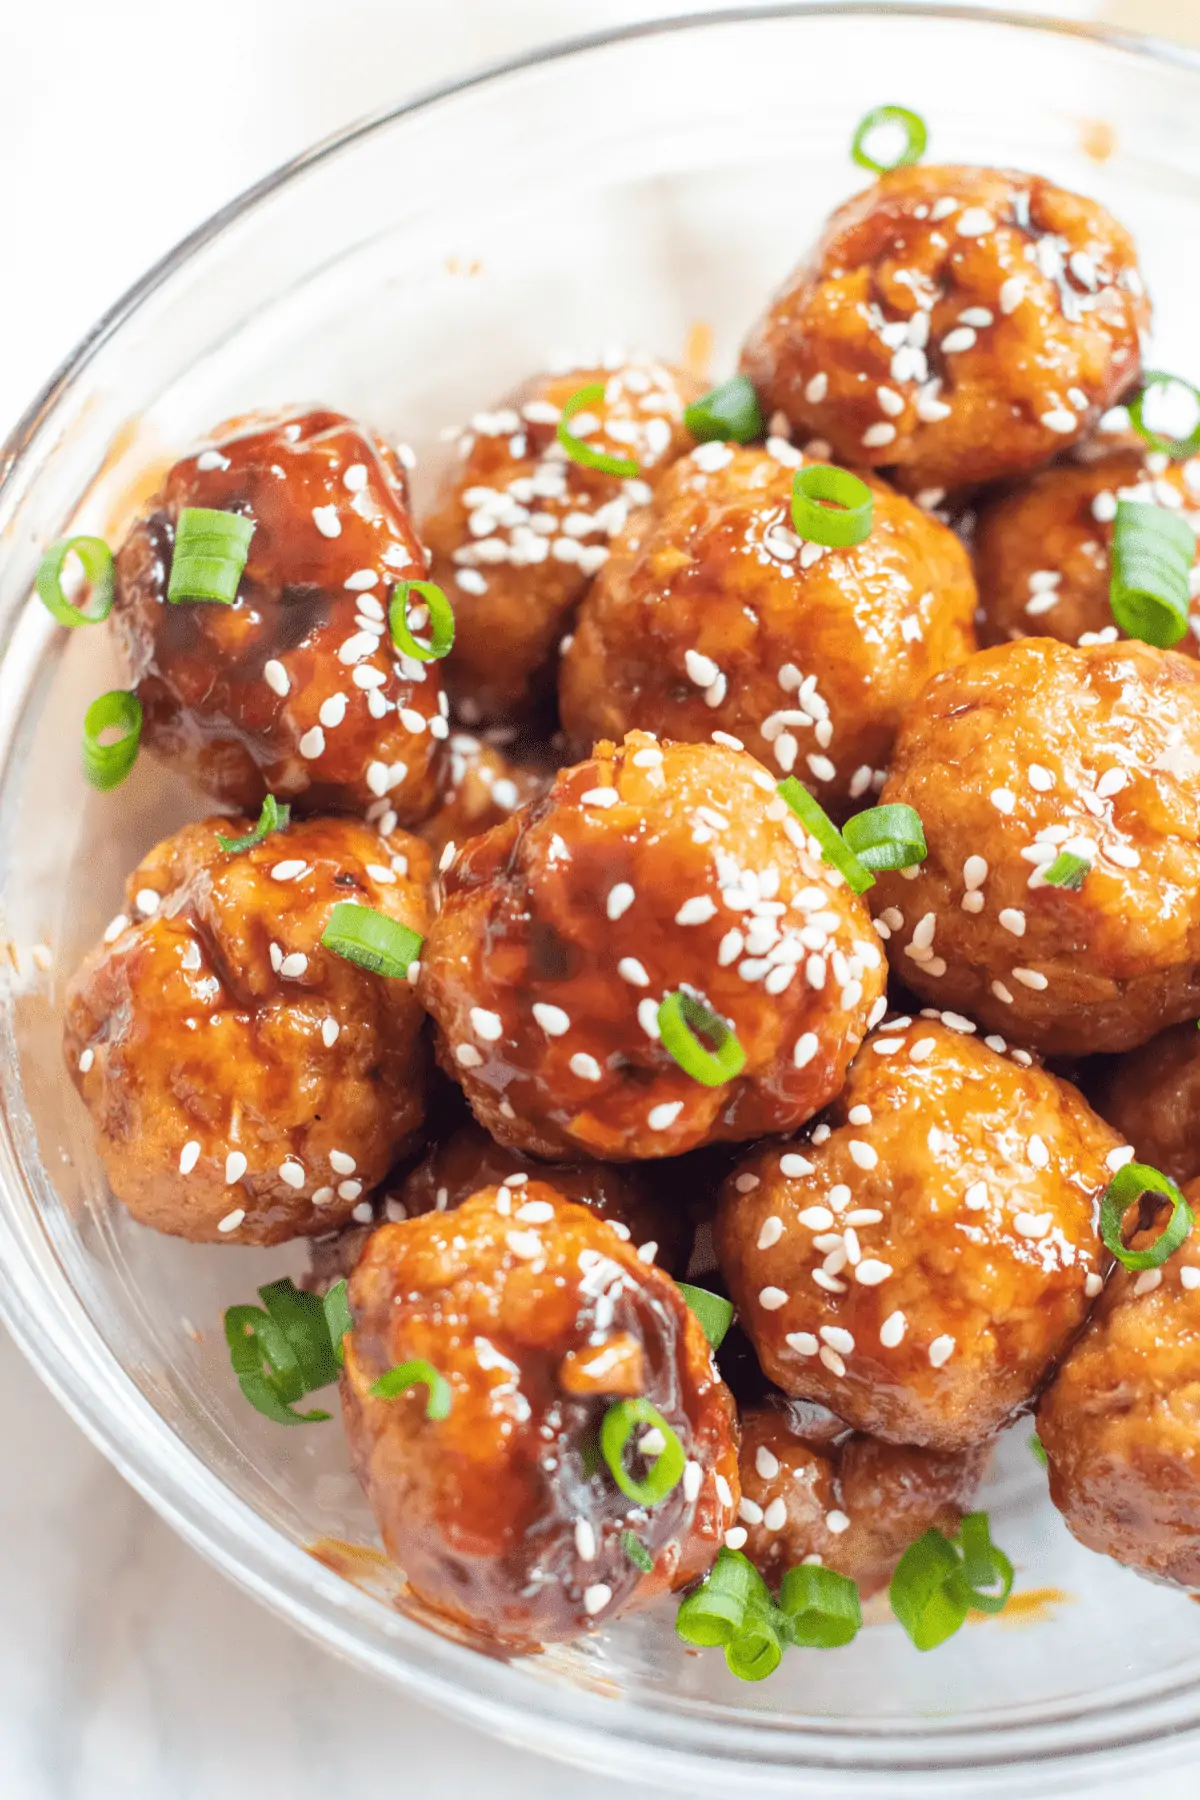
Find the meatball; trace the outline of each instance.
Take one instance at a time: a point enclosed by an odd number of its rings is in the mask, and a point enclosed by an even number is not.
[[[518,1190],[488,1187],[454,1211],[383,1226],[371,1239],[348,1287],[354,1327],[346,1343],[343,1403],[353,1458],[390,1552],[423,1602],[473,1632],[513,1647],[575,1636],[702,1574],[714,1560],[737,1503],[736,1415],[700,1327],[672,1280],[637,1257],[602,1220],[540,1181]],[[678,1438],[687,1460],[681,1479],[659,1503],[643,1505],[620,1490],[596,1446],[601,1423],[614,1403],[648,1401]],[[450,1408],[443,1420],[427,1418],[425,1389],[382,1400],[372,1386],[391,1366],[423,1359],[450,1385]],[[625,1547],[631,1532],[654,1566],[643,1574]],[[638,1484],[646,1479],[646,1461],[631,1447],[625,1466]]]
[[[889,469],[899,485],[936,503],[944,491],[1030,471],[1082,438],[1139,375],[1141,333],[1150,317],[1131,237],[1101,206],[1034,176],[1010,170],[917,165],[897,169],[835,211],[810,261],[793,274],[751,334],[741,359],[767,413],[779,408],[801,435],[819,434],[841,460]]]
[[[421,1010],[409,982],[376,976],[319,944],[335,903],[357,901],[422,934],[428,928],[425,846],[400,834],[388,839],[349,819],[310,819],[273,833],[247,852],[225,852],[218,840],[252,830],[248,820],[216,818],[185,827],[151,851],[127,882],[127,912],[116,917],[68,987],[64,1035],[66,1061],[96,1127],[98,1148],[113,1191],[139,1222],[192,1241],[273,1244],[298,1235],[323,1233],[347,1218],[415,1137],[424,1116],[428,1061]]]
[[[1032,1065],[1028,1056],[981,1043],[969,1022],[952,1015],[887,1022],[866,1041],[839,1096],[819,1124],[797,1140],[760,1147],[745,1158],[723,1188],[715,1238],[720,1266],[768,1377],[788,1394],[825,1403],[855,1428],[894,1442],[958,1451],[997,1431],[1031,1399],[1084,1320],[1108,1259],[1095,1224],[1098,1202],[1123,1154],[1117,1137],[1069,1084]]]
[[[930,677],[974,651],[975,589],[967,554],[953,532],[874,479],[871,537],[849,550],[802,544],[790,527],[793,471],[804,459],[787,444],[775,439],[766,450],[708,443],[677,463],[660,484],[649,510],[634,514],[585,600],[560,675],[560,708],[565,730],[582,748],[637,727],[697,742],[719,728],[786,775],[796,771],[828,811],[838,814],[881,782],[901,714]]]
[[[389,1216],[414,1217],[433,1211],[453,1210],[485,1186],[502,1185],[518,1190],[529,1180],[550,1182],[562,1196],[584,1206],[609,1222],[643,1257],[677,1275],[684,1273],[693,1232],[688,1217],[662,1190],[662,1185],[637,1167],[620,1167],[588,1159],[547,1165],[496,1143],[473,1120],[442,1138],[390,1193]]]
[[[1076,648],[1045,639],[1026,639],[982,652],[931,682],[903,721],[882,802],[912,805],[922,818],[929,854],[918,870],[881,874],[871,897],[898,977],[923,999],[970,1014],[991,1028],[1056,1056],[1122,1050],[1146,1041],[1162,1026],[1200,1012],[1200,672],[1195,661],[1136,642]],[[1063,851],[1090,865],[1078,891],[1046,882],[1046,871]]]
[[[623,525],[632,507],[645,503],[664,468],[693,441],[681,422],[684,408],[701,390],[685,373],[644,356],[532,378],[496,410],[473,417],[422,534],[432,553],[432,576],[454,600],[457,634],[446,675],[459,715],[467,723],[525,715],[545,704],[553,695],[559,641],[569,629],[576,606],[608,554],[607,543]],[[570,459],[556,437],[561,410],[580,389],[603,383],[604,401],[573,418],[571,432],[605,455],[638,462],[638,475],[632,480],[590,468]]]
[[[797,1401],[786,1407],[766,1406],[744,1413],[741,1422],[739,1518],[747,1535],[743,1550],[773,1587],[789,1568],[805,1561],[818,1562],[855,1581],[864,1599],[885,1588],[904,1550],[932,1527],[949,1535],[956,1531],[980,1481],[988,1451],[982,1446],[953,1453],[887,1444],[848,1430],[843,1422],[821,1407]]]
[[[1200,1176],[1200,1032],[1192,1021],[1165,1030],[1141,1047],[1109,1062],[1092,1079],[1092,1097],[1097,1110],[1134,1146],[1138,1161],[1150,1164],[1181,1185]]]
[[[438,859],[449,845],[460,845],[505,820],[517,809],[546,788],[550,773],[512,763],[498,748],[469,733],[454,732],[449,741],[447,755],[442,767],[437,809],[417,830]]]
[[[979,511],[974,545],[981,604],[981,634],[989,645],[1034,634],[1073,644],[1120,637],[1110,606],[1111,547],[1117,500],[1130,500],[1186,512],[1190,522],[1200,526],[1200,459],[1181,464],[1127,450],[1084,465],[1064,464],[1042,471],[1021,486],[984,504]],[[1200,601],[1194,601],[1190,632],[1177,644],[1179,652],[1200,654]]]
[[[1200,1226],[1161,1268],[1137,1273],[1116,1267],[1082,1337],[1070,1353],[1038,1409],[1038,1432],[1048,1458],[1051,1497],[1075,1537],[1088,1547],[1160,1579],[1200,1589]],[[1159,1233],[1170,1215],[1163,1210],[1154,1227],[1131,1240],[1139,1249]],[[1200,1210],[1200,1184],[1192,1183],[1186,1194],[1194,1210]]]
[[[448,733],[438,665],[402,656],[392,646],[385,618],[392,583],[425,576],[424,557],[409,516],[404,470],[395,452],[366,430],[340,414],[322,410],[256,418],[222,428],[210,444],[175,464],[146,515],[137,520],[116,558],[116,595],[111,617],[128,674],[143,707],[142,742],[214,796],[253,811],[268,791],[312,809],[362,809],[385,794],[403,825],[421,819],[434,805],[441,741]],[[232,605],[167,601],[179,513],[189,507],[238,513],[255,524],[245,569]]]
[[[701,1144],[794,1128],[835,1094],[883,988],[883,960],[863,904],[818,857],[766,771],[746,754],[720,746],[660,745],[648,734],[631,733],[621,748],[602,742],[591,759],[559,773],[550,792],[507,824],[470,843],[445,877],[445,899],[422,956],[421,995],[437,1024],[442,1065],[457,1076],[478,1119],[502,1144],[550,1158],[584,1154],[614,1161],[674,1156]],[[682,989],[732,1029],[744,1054],[744,1068],[722,1085],[706,1086],[677,1063],[660,1041],[660,1003]]]

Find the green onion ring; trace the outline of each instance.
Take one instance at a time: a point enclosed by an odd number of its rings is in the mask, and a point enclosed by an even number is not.
[[[136,761],[143,721],[142,707],[136,693],[113,689],[92,702],[84,716],[82,739],[83,772],[90,785],[102,791],[108,791],[120,785],[127,777]],[[100,743],[101,734],[118,728],[122,734],[114,743]]]
[[[769,1604],[770,1596],[762,1577],[755,1566],[742,1554],[723,1546],[705,1581],[681,1602],[676,1619],[675,1631],[684,1642],[703,1648],[727,1645],[744,1627],[748,1606]]]
[[[654,1565],[653,1558],[645,1546],[632,1530],[624,1530],[620,1535],[620,1545],[628,1560],[643,1573],[652,1572]]]
[[[857,127],[852,142],[851,151],[852,159],[858,166],[878,175],[918,162],[927,148],[928,135],[926,123],[920,115],[906,108],[894,105],[884,105],[875,108],[866,114]],[[869,134],[879,127],[887,124],[897,124],[903,127],[907,135],[907,142],[898,156],[891,163],[881,163],[866,153],[865,142]]]
[[[1144,374],[1141,388],[1136,397],[1127,404],[1131,425],[1153,452],[1166,454],[1176,460],[1186,460],[1200,450],[1200,414],[1190,435],[1184,439],[1172,439],[1161,436],[1146,425],[1144,419],[1144,403],[1152,390],[1159,387],[1178,386],[1184,388],[1192,395],[1200,410],[1200,390],[1182,378],[1162,371],[1149,371]]]
[[[932,1528],[905,1550],[890,1581],[889,1598],[893,1613],[919,1651],[931,1651],[959,1630],[965,1621],[970,1607],[961,1573],[961,1558],[941,1531]]]
[[[858,1585],[853,1580],[830,1569],[817,1565],[800,1564],[785,1572],[780,1588],[779,1606],[787,1618],[790,1640],[799,1647],[836,1648],[850,1643],[863,1624]]]
[[[48,549],[38,568],[34,584],[39,598],[58,623],[69,628],[101,622],[109,615],[113,604],[115,588],[114,561],[108,545],[101,539],[89,536],[77,536],[57,541]],[[61,573],[66,557],[72,552],[78,557],[91,588],[84,606],[75,606],[62,590]]]
[[[430,1421],[442,1421],[449,1415],[452,1401],[452,1392],[449,1382],[425,1359],[412,1359],[389,1369],[373,1383],[369,1391],[373,1396],[384,1399],[393,1399],[419,1385],[426,1387],[428,1396],[424,1415]]]
[[[1191,600],[1189,578],[1196,550],[1196,534],[1182,517],[1166,509],[1140,502],[1118,500],[1112,540],[1110,587],[1110,606],[1115,623],[1128,636],[1165,649],[1178,642],[1188,630]]]
[[[336,1375],[336,1366],[330,1368],[331,1352],[327,1331],[317,1330],[312,1309],[292,1304],[297,1292],[288,1280],[259,1289],[265,1308],[239,1304],[225,1310],[224,1328],[232,1366],[245,1399],[266,1417],[286,1426],[327,1421],[331,1415],[320,1408],[301,1415],[291,1404],[315,1387],[327,1385]],[[316,1300],[316,1296],[304,1296],[300,1299]]]
[[[1035,1431],[1028,1440],[1028,1447],[1035,1460],[1044,1468],[1048,1468],[1048,1456],[1040,1436]]]
[[[769,1677],[778,1667],[783,1657],[786,1642],[780,1629],[781,1617],[771,1604],[752,1601],[747,1607],[741,1631],[725,1646],[726,1663],[731,1673],[743,1681],[758,1681]]]
[[[570,458],[582,466],[613,476],[629,479],[639,476],[640,466],[636,459],[618,457],[594,450],[585,442],[574,435],[569,428],[571,420],[588,406],[604,402],[605,383],[594,383],[577,390],[564,404],[557,426],[557,439]]]
[[[440,660],[449,654],[455,639],[455,620],[453,610],[443,590],[434,583],[422,580],[408,580],[395,584],[389,606],[388,620],[392,642],[401,653],[423,662]],[[431,628],[430,641],[426,646],[414,638],[407,622],[409,594],[415,590],[428,607]]]
[[[733,1320],[734,1308],[729,1300],[706,1289],[682,1281],[677,1284],[687,1304],[696,1317],[711,1348],[718,1350]]]
[[[816,463],[796,469],[793,479],[791,514],[796,533],[802,540],[836,548],[852,548],[869,537],[873,522],[873,494],[865,482],[848,471],[832,465]]]
[[[1002,1612],[1010,1596],[1014,1578],[1013,1565],[1005,1553],[991,1542],[989,1517],[985,1511],[967,1514],[962,1520],[958,1540],[962,1558],[961,1578],[971,1610],[992,1615]],[[1000,1594],[993,1595],[980,1591],[998,1583],[1002,1586]]]
[[[1119,1170],[1102,1197],[1100,1211],[1100,1234],[1107,1248],[1127,1270],[1140,1271],[1160,1267],[1182,1246],[1192,1231],[1194,1220],[1192,1209],[1175,1183],[1150,1165],[1130,1161]],[[1122,1234],[1123,1222],[1128,1209],[1146,1193],[1160,1194],[1172,1202],[1171,1217],[1161,1234],[1146,1250],[1134,1251],[1126,1248]]]
[[[254,522],[237,513],[205,508],[182,508],[177,518],[167,595],[168,603],[196,601],[229,604],[234,603],[255,528]]]
[[[353,1328],[353,1318],[349,1308],[347,1292],[347,1280],[343,1279],[331,1287],[324,1296],[323,1307],[334,1358],[340,1366],[344,1361],[344,1338]]]
[[[874,885],[874,877],[853,852],[814,798],[795,777],[788,777],[777,785],[777,791],[811,836],[816,839],[823,859],[841,874],[856,894],[861,894]]]
[[[873,871],[896,870],[917,865],[928,855],[921,819],[915,809],[901,802],[868,809],[850,818],[842,830],[843,840],[864,868]]]
[[[1058,853],[1053,862],[1041,873],[1044,884],[1078,892],[1093,866],[1090,860],[1070,852],[1065,851]]]
[[[659,1411],[645,1397],[617,1401],[607,1409],[600,1427],[600,1451],[616,1484],[626,1496],[638,1504],[648,1507],[658,1504],[677,1486],[684,1472],[686,1456],[678,1436]],[[642,1424],[659,1430],[665,1441],[665,1448],[653,1458],[647,1474],[641,1481],[630,1475],[625,1467],[624,1454],[636,1428]]]
[[[290,821],[290,806],[278,803],[272,794],[268,794],[263,801],[258,822],[251,833],[232,839],[217,833],[217,841],[222,851],[228,854],[244,852],[258,845],[272,832],[285,829]]]
[[[338,902],[333,908],[320,940],[322,946],[364,969],[391,979],[407,977],[411,964],[419,957],[424,940],[419,934],[375,909],[350,902]]]
[[[320,1296],[297,1288],[290,1278],[285,1278],[258,1289],[266,1313],[288,1340],[304,1384],[303,1392],[310,1392],[325,1387],[338,1378],[338,1364],[333,1352],[324,1306]]]
[[[764,436],[764,422],[754,386],[746,376],[739,374],[710,391],[685,409],[683,417],[686,429],[697,442],[718,441],[733,441],[746,444]]]
[[[722,1086],[741,1073],[747,1059],[732,1026],[688,989],[680,989],[666,996],[658,1010],[657,1019],[662,1045],[682,1070],[699,1083],[708,1087]],[[699,1031],[716,1041],[716,1048],[711,1050],[700,1040]]]

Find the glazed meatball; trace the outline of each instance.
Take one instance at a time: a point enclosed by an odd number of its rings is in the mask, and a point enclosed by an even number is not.
[[[649,510],[634,514],[586,598],[560,674],[560,705],[564,729],[583,748],[636,727],[700,742],[719,728],[784,775],[795,772],[835,816],[882,782],[900,716],[928,679],[974,651],[975,588],[966,551],[950,530],[874,479],[871,536],[851,550],[802,543],[791,528],[792,481],[801,455],[779,439],[764,449],[708,443],[677,463],[660,484]]]
[[[719,746],[659,745],[649,734],[631,733],[621,748],[602,742],[591,759],[559,773],[548,795],[465,849],[445,878],[445,899],[422,956],[421,997],[437,1023],[442,1066],[456,1074],[478,1119],[501,1143],[550,1158],[584,1154],[615,1161],[673,1156],[704,1143],[791,1129],[835,1094],[883,987],[883,961],[864,906],[818,857],[767,773],[747,754]],[[733,1029],[745,1058],[743,1070],[720,1086],[703,1085],[676,1062],[660,1041],[658,1014],[665,997],[683,988]]]
[[[1195,661],[1136,642],[1076,648],[1045,639],[1028,639],[982,652],[931,682],[903,720],[882,802],[908,803],[922,818],[929,854],[918,870],[881,874],[870,896],[898,977],[924,999],[971,1015],[995,1030],[1058,1056],[1122,1050],[1146,1041],[1162,1026],[1200,1013],[1200,672]],[[1091,865],[1078,891],[1047,883],[1044,873],[1063,851]]]
[[[759,1407],[741,1416],[739,1521],[746,1534],[743,1550],[770,1584],[776,1587],[787,1569],[803,1562],[818,1562],[855,1581],[864,1599],[885,1588],[904,1550],[932,1527],[951,1535],[958,1527],[978,1485],[988,1453],[980,1446],[953,1453],[887,1444],[852,1431],[826,1408],[794,1401],[787,1407]]]
[[[1092,1097],[1097,1110],[1134,1146],[1138,1161],[1152,1165],[1180,1185],[1200,1176],[1200,1032],[1192,1021],[1165,1030],[1139,1048],[1109,1062],[1092,1079]]]
[[[353,1459],[390,1551],[421,1601],[473,1632],[515,1647],[575,1636],[700,1575],[711,1565],[737,1505],[736,1415],[700,1327],[671,1279],[645,1263],[594,1214],[540,1181],[519,1189],[488,1188],[454,1211],[383,1226],[372,1238],[348,1288],[355,1328],[347,1340],[343,1400]],[[596,1444],[607,1409],[622,1401],[647,1400],[677,1436],[688,1460],[682,1478],[657,1505],[633,1502],[617,1485]],[[371,1387],[388,1369],[413,1359],[430,1362],[450,1387],[450,1412],[441,1420],[427,1418],[425,1389],[382,1400]],[[642,1574],[621,1542],[631,1531],[654,1563]],[[631,1446],[625,1466],[638,1483],[646,1478],[644,1458]]]
[[[550,1182],[562,1196],[584,1206],[609,1222],[646,1259],[680,1276],[686,1264],[692,1233],[689,1219],[649,1174],[634,1166],[620,1167],[589,1159],[549,1164],[497,1144],[473,1120],[442,1138],[389,1194],[389,1216],[411,1218],[433,1211],[453,1210],[485,1187],[504,1185],[518,1192],[528,1180]]]
[[[645,356],[531,378],[496,410],[473,417],[422,534],[433,555],[432,576],[452,598],[456,616],[456,641],[447,665],[447,679],[460,716],[466,723],[526,715],[552,699],[559,641],[569,629],[576,608],[632,508],[646,502],[660,473],[693,441],[682,424],[683,409],[701,390],[689,376]],[[582,388],[604,383],[604,401],[573,418],[570,430],[602,454],[638,462],[640,472],[632,480],[586,467],[567,456],[556,435],[564,404]]]
[[[449,845],[460,845],[508,819],[522,805],[546,789],[551,773],[549,765],[543,770],[510,762],[502,750],[473,735],[456,731],[451,735],[442,767],[437,808],[417,830],[437,860]]]
[[[428,1063],[421,1010],[409,982],[377,976],[319,945],[334,904],[349,901],[368,906],[422,934],[427,928],[427,851],[400,833],[388,840],[351,819],[311,819],[271,834],[247,852],[225,852],[218,841],[252,830],[249,820],[216,818],[185,827],[156,847],[128,879],[126,912],[115,918],[68,988],[64,1034],[66,1061],[96,1127],[98,1147],[113,1192],[142,1224],[195,1241],[269,1244],[326,1231],[347,1217],[417,1135],[424,1113]]]
[[[1117,1137],[1070,1085],[1031,1065],[1028,1054],[989,1047],[966,1020],[952,1016],[888,1021],[866,1041],[837,1100],[817,1126],[799,1138],[758,1148],[724,1185],[715,1236],[719,1264],[767,1375],[785,1393],[827,1404],[852,1426],[891,1442],[958,1451],[997,1431],[1028,1402],[1083,1323],[1107,1261],[1096,1226],[1097,1204],[1123,1154]]]
[[[792,276],[753,331],[743,353],[743,368],[756,386],[765,412],[781,409],[801,437],[818,434],[841,460],[889,469],[906,492],[932,492],[933,505],[944,491],[1030,471],[1085,436],[1103,411],[1136,381],[1140,364],[1139,337],[1150,317],[1131,238],[1099,204],[1020,171],[910,165],[887,175],[835,211],[810,261]]]
[[[349,419],[327,410],[259,418],[224,427],[209,445],[178,462],[117,555],[113,622],[128,675],[143,706],[142,743],[225,802],[256,811],[266,792],[316,808],[361,810],[384,794],[405,826],[421,818],[434,806],[440,742],[448,733],[438,665],[402,656],[392,645],[385,618],[394,582],[425,577],[425,559],[409,516],[404,470],[395,451]],[[179,516],[186,507],[238,513],[254,523],[245,569],[232,605],[167,600]]]
[[[1161,1579],[1200,1589],[1200,1226],[1180,1250],[1160,1268],[1137,1273],[1115,1268],[1085,1332],[1065,1361],[1038,1411],[1038,1432],[1048,1457],[1051,1497],[1075,1537],[1090,1548]],[[1139,1248],[1156,1237],[1170,1216],[1164,1208],[1153,1227],[1131,1240]],[[1194,1210],[1200,1210],[1200,1184],[1193,1183],[1186,1194]]]
[[[1063,464],[1039,473],[1021,486],[983,505],[979,511],[974,546],[981,605],[981,635],[990,645],[1027,636],[1046,636],[1073,644],[1115,640],[1120,635],[1110,607],[1111,543],[1118,500],[1130,500],[1184,512],[1190,524],[1200,525],[1200,459],[1181,464],[1129,450],[1083,465]],[[1200,653],[1200,602],[1193,601],[1191,628],[1175,648],[1192,656]]]

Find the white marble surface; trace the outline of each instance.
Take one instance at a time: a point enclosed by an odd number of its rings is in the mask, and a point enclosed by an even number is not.
[[[224,1582],[169,1532],[76,1431],[5,1339],[0,1338],[0,1414],[6,1426],[0,1495],[0,1798],[10,1800],[219,1800],[233,1790],[277,1800],[394,1790],[447,1800],[479,1791],[493,1800],[599,1800],[613,1785],[487,1741],[393,1695],[322,1653]],[[89,322],[175,238],[249,180],[341,122],[468,66],[540,41],[655,12],[695,10],[674,0],[205,0],[201,8],[176,1],[0,0],[0,239],[5,245],[6,280],[0,288],[0,435]],[[1195,1775],[1154,1778],[1154,1800],[1193,1800]],[[207,49],[221,42],[219,105],[203,58],[193,55],[198,25]],[[1124,1800],[1149,1800],[1151,1784],[1123,1784]],[[1058,10],[1085,17],[1089,0],[1062,0]],[[1116,1790],[1094,1786],[1084,1800],[1115,1800]]]

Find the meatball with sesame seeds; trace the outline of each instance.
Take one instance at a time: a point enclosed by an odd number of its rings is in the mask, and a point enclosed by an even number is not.
[[[547,711],[553,697],[559,642],[568,631],[579,601],[608,555],[608,545],[634,507],[645,504],[664,469],[693,442],[682,423],[684,407],[700,394],[700,384],[683,372],[643,355],[531,378],[495,411],[473,416],[421,535],[433,554],[431,574],[451,599],[456,615],[456,639],[445,670],[458,715],[468,724]],[[585,466],[567,455],[556,434],[562,410],[579,390],[603,383],[605,397],[570,419],[570,431],[600,454],[637,464],[637,474],[624,476]]]
[[[898,1018],[883,1024],[864,1044],[837,1099],[818,1125],[788,1143],[760,1146],[723,1188],[715,1238],[720,1265],[767,1376],[787,1394],[827,1404],[853,1427],[892,1442],[956,1451],[982,1440],[1024,1409],[1086,1318],[1108,1260],[1097,1230],[1098,1201],[1127,1151],[1071,1085],[979,1039],[969,1022]]]
[[[1119,1057],[1107,1059],[1089,1071],[1089,1093],[1096,1110],[1133,1144],[1139,1162],[1147,1163],[1181,1185],[1200,1176],[1200,1031],[1191,1019],[1154,1036],[1148,1043]]]
[[[437,809],[416,830],[438,859],[450,844],[461,845],[505,820],[530,799],[544,791],[553,773],[549,758],[541,757],[541,768],[512,762],[501,749],[470,733],[454,732],[450,737],[441,771]]]
[[[898,977],[926,1001],[966,1012],[991,1028],[1053,1056],[1124,1050],[1200,1010],[1200,670],[1194,660],[1135,641],[1081,648],[1033,637],[982,652],[931,682],[903,720],[881,801],[913,806],[922,820],[929,855],[917,870],[881,874],[870,896]]]
[[[649,509],[633,515],[584,601],[559,680],[563,727],[581,748],[637,727],[696,742],[720,730],[784,775],[795,772],[835,817],[869,801],[882,782],[901,715],[930,677],[973,652],[976,596],[968,555],[952,531],[873,478],[873,525],[868,539],[847,550],[801,542],[792,528],[792,483],[801,455],[774,439],[765,450],[709,442],[676,463],[660,484]]]
[[[909,493],[952,490],[1030,471],[1081,439],[1139,375],[1140,337],[1150,318],[1132,239],[1102,206],[1038,177],[1010,170],[917,165],[898,168],[836,210],[810,260],[792,276],[751,333],[741,361],[767,412],[781,410],[801,438],[814,434],[827,441],[838,459],[884,469]]]
[[[560,772],[548,794],[465,849],[445,877],[445,900],[423,952],[420,993],[438,1028],[439,1058],[462,1084],[475,1115],[500,1142],[549,1158],[584,1154],[615,1161],[676,1156],[699,1145],[795,1128],[836,1094],[883,990],[884,960],[863,904],[824,863],[766,772],[750,755],[717,745],[665,744],[636,731],[619,747],[602,742],[588,761]],[[680,1051],[717,1085],[690,1074],[661,1041],[660,1010],[668,997],[683,993],[700,1032]],[[717,1062],[722,1037],[733,1061]]]
[[[1051,1497],[1075,1537],[1089,1548],[1156,1578],[1200,1590],[1200,1229],[1197,1225],[1182,1247],[1160,1267],[1137,1272],[1115,1267],[1082,1337],[1071,1350],[1039,1407],[1036,1427],[1047,1457]],[[1145,1248],[1165,1228],[1170,1210],[1162,1207],[1152,1225],[1129,1240],[1133,1249]],[[1192,1183],[1185,1195],[1200,1216],[1200,1183]]]
[[[216,818],[185,827],[156,847],[129,878],[127,906],[74,977],[67,993],[64,1041],[66,1061],[95,1126],[99,1153],[114,1194],[142,1224],[194,1241],[267,1244],[326,1231],[345,1220],[415,1137],[423,1119],[429,1070],[421,1010],[409,981],[378,976],[322,946],[319,940],[337,902],[358,902],[422,935],[427,928],[428,853],[418,841],[399,834],[389,839],[350,819],[310,819],[271,833],[248,851],[224,851],[218,842],[252,830],[248,820]]]
[[[1040,472],[1019,486],[984,503],[978,513],[973,549],[981,606],[981,636],[988,645],[1028,636],[1050,637],[1074,644],[1121,638],[1110,605],[1111,549],[1118,501],[1129,500],[1181,512],[1193,526],[1200,526],[1200,458],[1181,464],[1131,449],[1084,464],[1062,464]],[[1175,647],[1184,654],[1200,655],[1200,601],[1193,598],[1191,628]],[[1200,552],[1193,567],[1200,588]]]
[[[953,1453],[885,1443],[856,1432],[823,1407],[799,1400],[747,1410],[741,1417],[739,1520],[748,1532],[743,1550],[773,1587],[790,1567],[813,1561],[855,1580],[864,1599],[885,1588],[904,1550],[932,1527],[953,1535],[978,1486],[987,1458],[987,1446],[973,1446]]]
[[[221,800],[254,811],[268,791],[307,808],[361,810],[385,795],[402,825],[424,818],[434,804],[447,705],[437,664],[397,653],[388,633],[387,607],[394,583],[425,576],[425,559],[409,515],[405,474],[396,452],[347,417],[324,410],[255,417],[220,428],[209,445],[176,463],[146,514],[136,521],[117,556],[113,624],[126,669],[143,708],[142,743]],[[254,523],[247,559],[233,604],[169,600],[168,590],[181,512],[190,507],[230,512]]]
[[[352,1456],[390,1552],[422,1602],[476,1636],[516,1649],[605,1628],[628,1610],[694,1580],[711,1566],[737,1506],[736,1413],[699,1325],[671,1278],[645,1263],[594,1214],[539,1180],[519,1188],[487,1187],[449,1215],[436,1213],[381,1227],[371,1238],[348,1287],[354,1326],[347,1340],[342,1396]],[[645,1487],[662,1452],[675,1456],[663,1426],[677,1439],[682,1466],[662,1496],[633,1498],[617,1481],[598,1437],[611,1408],[638,1400],[654,1410],[634,1427],[620,1465],[630,1486]],[[432,1418],[425,1386],[385,1400],[372,1390],[389,1368],[422,1361],[446,1387]]]

